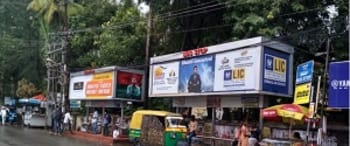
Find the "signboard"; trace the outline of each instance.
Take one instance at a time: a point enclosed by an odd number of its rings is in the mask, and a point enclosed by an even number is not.
[[[294,104],[302,104],[309,103],[310,96],[311,90],[311,83],[306,83],[304,84],[296,85],[294,97]]]
[[[166,63],[154,65],[152,69],[152,81],[151,79],[152,85],[152,91],[151,89],[152,94],[169,94],[178,93],[179,81],[179,62],[173,62],[169,63]]]
[[[329,68],[329,77],[328,98],[328,106],[334,108],[342,108],[349,109],[349,96],[350,84],[349,63],[350,61],[345,61],[341,62],[336,62],[330,63]]]
[[[264,59],[263,80],[263,91],[267,91],[277,93],[284,94],[288,94],[289,92],[289,77],[288,79],[289,73],[289,54],[278,51],[265,47],[264,50]]]
[[[195,93],[208,92],[212,92],[214,87],[214,56],[212,55],[209,55],[205,56],[188,59],[182,60],[180,63],[180,74],[179,91],[181,93]]]
[[[114,76],[113,78],[114,73],[112,72],[108,72],[104,73],[100,73],[92,75],[92,79],[89,81],[87,81],[86,85],[85,94],[87,99],[92,98],[101,98],[103,99],[109,97],[110,99],[113,95],[113,82]],[[74,84],[74,89],[81,89],[81,82],[76,83],[78,84]]]
[[[130,72],[121,71],[117,71],[117,79],[116,92],[116,96],[117,98],[130,99],[137,100],[141,100],[142,90],[142,85],[143,75],[141,74]]]
[[[79,100],[70,100],[70,108],[73,109],[79,109],[81,106],[81,101]]]
[[[259,107],[259,98],[257,97],[241,97],[242,106],[246,108],[255,108]]]
[[[314,61],[312,60],[313,61],[309,61],[304,63],[297,66],[296,79],[296,83],[294,84],[299,84],[303,83],[310,82],[312,81],[314,66]]]
[[[257,86],[257,79],[259,74],[257,74],[257,61],[259,60],[257,47],[253,48],[249,48],[236,51],[227,52],[219,54],[216,54],[215,61],[215,76],[214,91],[225,91],[246,90],[252,90],[257,89],[256,84]]]
[[[113,97],[113,88],[114,74],[113,70],[108,72],[98,73],[92,74],[88,74],[77,76],[75,76],[71,77],[70,81],[69,94],[69,98],[72,99],[109,99]]]

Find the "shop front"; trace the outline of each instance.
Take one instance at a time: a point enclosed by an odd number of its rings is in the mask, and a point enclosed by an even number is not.
[[[263,37],[256,37],[248,39],[216,45],[151,58],[150,74],[149,79],[149,96],[154,98],[171,97],[173,101],[173,105],[179,113],[186,115],[195,115],[197,119],[200,119],[200,127],[198,132],[203,135],[223,139],[233,139],[234,130],[242,121],[247,121],[252,125],[258,125],[262,128],[263,121],[259,111],[264,107],[269,106],[271,100],[275,100],[279,98],[287,99],[291,99],[292,95],[292,77],[293,47],[279,42],[270,40]]]

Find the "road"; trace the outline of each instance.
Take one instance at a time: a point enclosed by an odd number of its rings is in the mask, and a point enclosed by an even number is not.
[[[8,126],[0,126],[0,146],[107,146],[102,144],[78,139],[70,138],[62,136],[57,136],[51,135],[46,131],[42,129],[36,129],[20,128]]]

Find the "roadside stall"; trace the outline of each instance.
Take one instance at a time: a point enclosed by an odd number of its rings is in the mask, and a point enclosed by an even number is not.
[[[21,112],[23,123],[24,125],[30,127],[40,127],[51,126],[51,119],[49,120],[47,120],[45,112],[46,112],[45,105],[47,100],[42,93],[31,98],[23,99],[19,99],[19,104],[21,108],[22,114]]]
[[[304,143],[302,142],[306,141],[306,132],[303,128],[297,127],[293,128],[293,126],[298,125],[305,125],[310,119],[311,121],[310,116],[309,109],[305,107],[295,104],[280,104],[282,105],[277,105],[263,109],[262,111],[262,115],[265,120],[274,121],[278,122],[277,123],[276,125],[280,123],[285,123],[289,125],[289,128],[285,127],[276,127],[272,128],[271,127],[272,131],[270,136],[264,136],[261,145],[285,145],[292,144],[298,142]],[[315,144],[316,142],[316,135],[317,131],[314,131],[309,133],[309,142],[312,143],[312,140]],[[301,139],[298,141],[293,138],[293,134],[295,134],[295,132],[299,134]],[[313,124],[317,124],[316,120],[315,123],[311,123]]]
[[[217,145],[229,145],[233,138],[234,129],[243,121],[247,121],[252,125],[256,124],[262,126],[262,118],[259,113],[260,109],[269,105],[271,100],[276,100],[280,98],[288,98],[292,97],[293,55],[294,51],[293,47],[283,43],[262,37],[256,37],[247,39],[231,42],[179,52],[161,56],[152,57],[150,61],[149,92],[149,96],[155,98],[167,97],[172,99],[174,107],[178,108],[176,111],[188,116],[193,115],[197,115],[200,125],[198,133],[204,137]]]

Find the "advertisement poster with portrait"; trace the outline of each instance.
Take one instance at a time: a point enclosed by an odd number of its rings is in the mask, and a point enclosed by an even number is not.
[[[227,91],[248,90],[252,90],[257,89],[257,82],[258,76],[257,71],[259,70],[257,61],[260,60],[258,49],[257,46],[253,48],[249,48],[238,50],[223,53],[215,55],[215,78],[214,91]]]
[[[134,100],[142,100],[142,87],[143,75],[139,73],[130,72],[122,71],[117,71],[117,76],[116,97],[118,98]]]
[[[110,71],[112,72],[107,72],[92,74],[88,74],[79,76],[75,76],[71,77],[70,81],[69,98],[72,99],[111,99],[113,96],[113,92],[114,88],[113,84],[114,78],[114,72]]]
[[[152,80],[151,87],[152,87],[151,94],[169,94],[178,93],[179,79],[179,62],[172,62],[170,63],[166,63],[153,65],[152,72],[151,71],[152,78],[151,82]]]
[[[289,94],[289,54],[285,53],[265,47],[264,50],[264,58],[263,79],[263,91],[265,91],[282,94]]]
[[[180,63],[180,75],[179,92],[182,93],[197,93],[208,92],[212,92],[214,87],[214,56],[212,55],[207,55],[205,56],[197,57],[189,59],[182,60]]]

